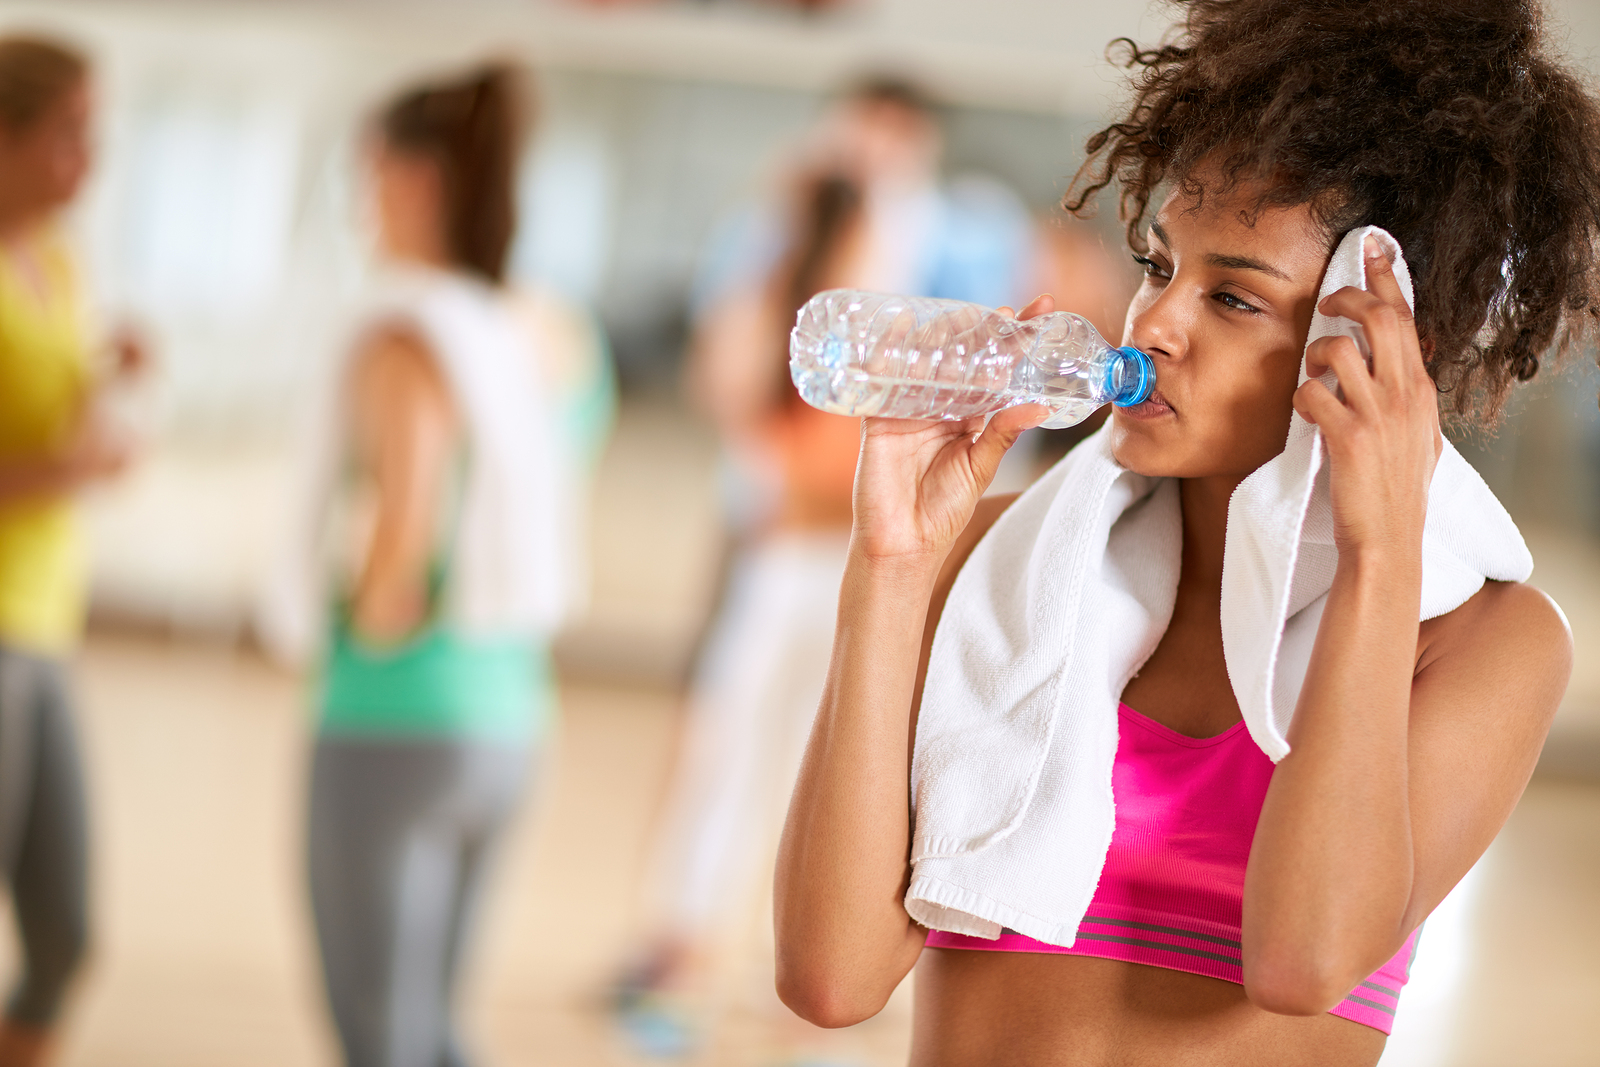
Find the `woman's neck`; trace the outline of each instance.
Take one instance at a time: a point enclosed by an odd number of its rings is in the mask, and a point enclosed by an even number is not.
[[[1243,477],[1213,476],[1205,478],[1184,479],[1179,483],[1183,526],[1182,570],[1180,584],[1188,589],[1212,591],[1220,598],[1229,501]]]
[[[25,244],[39,234],[53,220],[53,212],[42,211],[29,207],[14,207],[0,203],[0,245],[9,247]]]
[[[397,247],[392,245],[384,249],[385,258],[391,263],[405,267],[417,267],[445,271],[455,269],[453,265],[441,249],[423,245],[417,245]]]
[[[400,265],[447,269],[452,267],[449,245],[442,223],[431,212],[417,211],[410,213],[392,213],[381,221],[378,236],[378,249],[387,260]]]

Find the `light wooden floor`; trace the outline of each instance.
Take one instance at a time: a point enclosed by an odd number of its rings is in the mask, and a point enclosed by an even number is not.
[[[296,683],[253,659],[221,647],[104,636],[92,641],[82,663],[83,723],[95,804],[97,955],[76,1004],[63,1062],[71,1067],[319,1067],[334,1064],[314,974],[298,857],[306,741]],[[541,794],[517,826],[497,880],[468,994],[468,1018],[485,1063],[494,1067],[628,1064],[595,1005],[595,993],[629,937],[632,888],[671,746],[676,702],[660,691],[570,686],[565,693],[566,722]],[[1463,892],[1431,920],[1385,1067],[1576,1067],[1600,1061],[1600,787],[1540,779]],[[834,1062],[889,1066],[905,1062],[905,999],[859,1031],[822,1039],[782,1019],[759,952],[728,970],[728,992],[712,1046],[699,1063],[769,1067],[803,1051]]]

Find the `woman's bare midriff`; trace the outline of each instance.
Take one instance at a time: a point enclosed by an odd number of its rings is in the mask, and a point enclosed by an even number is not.
[[[914,1036],[910,1067],[1374,1067],[1386,1042],[1380,1031],[1335,1016],[1297,1017],[1274,1015],[1251,1005],[1240,985],[1183,972],[1090,957],[927,948],[915,968]]]

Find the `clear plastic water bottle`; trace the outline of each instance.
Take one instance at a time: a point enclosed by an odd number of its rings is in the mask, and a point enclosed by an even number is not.
[[[1111,347],[1083,316],[1061,311],[1021,322],[972,303],[837,289],[820,292],[799,311],[790,342],[790,375],[801,397],[814,407],[837,414],[915,419],[963,420],[1023,403],[1043,404],[1054,412],[1042,426],[1056,428],[1074,425],[1106,403],[1128,406],[1144,402],[1155,385],[1155,372],[1150,356],[1132,347]]]

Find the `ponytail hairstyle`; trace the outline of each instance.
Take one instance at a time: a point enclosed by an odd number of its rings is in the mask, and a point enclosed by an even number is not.
[[[442,177],[446,248],[453,264],[494,284],[503,283],[507,255],[516,227],[515,172],[521,142],[517,71],[509,65],[490,65],[461,80],[421,86],[402,95],[383,112],[378,126],[386,146],[399,153],[425,157],[437,163]]]
[[[1121,120],[1096,133],[1064,207],[1080,213],[1100,189],[1116,182],[1130,245],[1143,250],[1142,225],[1163,185],[1199,197],[1263,178],[1265,191],[1248,211],[1307,204],[1331,241],[1358,225],[1375,224],[1391,232],[1402,246],[1415,282],[1417,324],[1429,370],[1454,415],[1469,423],[1493,424],[1514,384],[1534,378],[1544,358],[1576,345],[1600,323],[1600,109],[1584,81],[1549,49],[1537,0],[1178,0],[1184,17],[1168,42],[1149,49],[1121,40],[1127,67],[1135,71],[1133,99]],[[1221,180],[1208,190],[1193,178],[1202,163],[1214,161]]]
[[[26,131],[48,109],[88,77],[89,62],[81,53],[59,42],[36,36],[15,34],[0,36],[0,125],[12,132]]]

